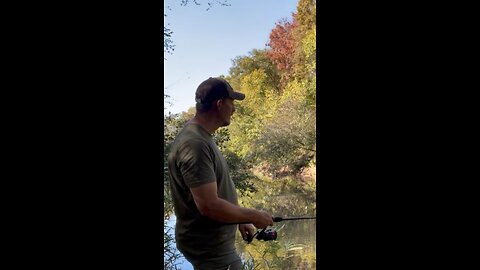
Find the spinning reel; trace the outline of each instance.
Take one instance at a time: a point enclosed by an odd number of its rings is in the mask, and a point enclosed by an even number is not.
[[[257,240],[262,240],[267,241],[276,240],[277,238],[277,232],[273,229],[269,229],[265,228],[260,231],[258,231],[252,236],[246,239],[247,243],[247,244],[251,243],[254,238],[256,237]]]

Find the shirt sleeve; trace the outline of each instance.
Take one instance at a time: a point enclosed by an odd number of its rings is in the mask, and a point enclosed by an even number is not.
[[[216,176],[214,170],[214,157],[207,143],[202,140],[194,140],[185,141],[184,145],[179,149],[179,168],[186,185],[191,188],[216,181]]]

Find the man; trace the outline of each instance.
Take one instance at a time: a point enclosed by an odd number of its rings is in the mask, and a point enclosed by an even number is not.
[[[264,228],[273,224],[272,216],[265,212],[238,206],[235,186],[229,175],[227,163],[213,140],[212,135],[218,128],[229,125],[235,109],[233,100],[243,100],[246,95],[234,91],[226,80],[219,78],[209,78],[199,85],[196,92],[196,114],[178,134],[172,146],[168,159],[170,178],[170,184],[175,214],[177,218],[175,232],[177,248],[193,266],[195,270],[210,270],[241,269],[242,263],[234,245],[237,225],[243,239],[251,238],[255,232],[255,227]],[[249,221],[253,224],[226,225],[226,223],[236,224]]]

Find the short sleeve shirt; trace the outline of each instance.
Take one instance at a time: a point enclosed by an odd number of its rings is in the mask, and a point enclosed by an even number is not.
[[[194,259],[212,258],[226,256],[235,252],[234,240],[235,242],[236,225],[224,225],[201,215],[197,208],[192,195],[190,189],[207,183],[216,182],[217,186],[218,197],[237,205],[237,195],[234,184],[229,175],[227,163],[210,134],[200,125],[190,123],[185,126],[176,137],[168,157],[168,164],[172,197],[176,218],[176,226],[175,231],[177,247],[184,255]]]

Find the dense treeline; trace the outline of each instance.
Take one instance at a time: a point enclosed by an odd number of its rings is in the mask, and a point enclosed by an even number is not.
[[[227,148],[237,154],[242,158],[260,166],[270,172],[273,176],[280,171],[286,171],[292,173],[297,173],[307,166],[314,165],[315,160],[316,136],[315,117],[316,101],[316,26],[315,22],[316,10],[316,0],[301,0],[291,20],[283,19],[278,22],[270,35],[269,48],[262,50],[254,50],[246,56],[239,56],[233,60],[233,65],[226,77],[233,87],[246,94],[247,98],[243,101],[236,103],[237,109],[231,124],[228,128],[231,135],[231,140],[227,142]]]

